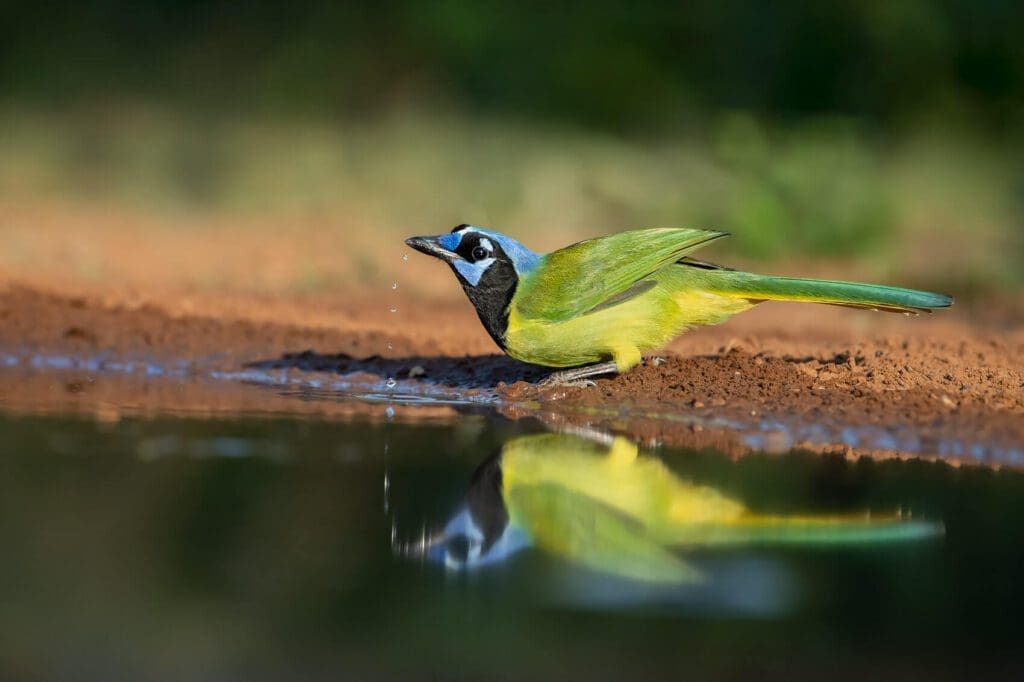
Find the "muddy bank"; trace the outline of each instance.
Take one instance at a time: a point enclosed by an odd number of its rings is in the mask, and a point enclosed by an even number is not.
[[[261,391],[243,385],[235,396],[229,389],[189,388],[187,409],[304,410],[281,386],[320,388],[341,377],[347,386],[379,387],[385,377],[396,377],[399,392],[478,398],[497,396],[508,414],[623,430],[648,440],[680,445],[712,445],[736,452],[746,449],[782,450],[791,447],[937,455],[960,461],[990,461],[998,454],[1015,456],[1024,440],[1024,325],[1013,315],[980,317],[967,310],[922,319],[794,305],[763,306],[724,325],[685,334],[661,355],[626,375],[598,380],[596,388],[541,389],[531,384],[545,372],[498,355],[464,300],[397,299],[387,293],[302,299],[131,293],[113,290],[49,290],[9,283],[0,292],[0,351],[9,359],[0,401],[39,409],[71,403],[87,405],[145,404],[149,410],[176,409],[181,391],[139,388],[146,383],[123,381],[114,394],[89,398],[91,372],[82,369],[123,368],[126,360],[175,370],[178,379],[204,379],[215,373],[264,385]],[[78,364],[40,363],[35,370],[64,368],[79,391],[23,391],[34,358],[75,358]]]

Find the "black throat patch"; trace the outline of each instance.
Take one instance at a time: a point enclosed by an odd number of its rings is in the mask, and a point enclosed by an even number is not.
[[[483,535],[481,554],[486,554],[497,540],[503,535],[509,522],[509,515],[503,497],[503,473],[501,467],[500,451],[483,462],[474,473],[470,487],[467,493],[467,504],[470,515]]]
[[[488,333],[502,350],[506,350],[506,334],[508,326],[509,307],[518,283],[518,276],[511,261],[500,246],[488,240],[493,249],[489,255],[495,260],[483,273],[476,285],[472,285],[463,278],[453,266],[453,270],[459,278],[465,292],[477,311],[478,316]],[[456,250],[464,259],[471,260],[474,248],[481,242],[481,236],[474,233],[467,233]]]
[[[483,325],[495,342],[504,350],[506,346],[505,338],[508,326],[509,307],[519,279],[511,265],[497,260],[485,271],[476,287],[463,282],[463,289],[474,306]]]

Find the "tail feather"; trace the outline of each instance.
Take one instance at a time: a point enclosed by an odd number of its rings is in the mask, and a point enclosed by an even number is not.
[[[715,270],[707,273],[706,281],[708,290],[757,302],[768,300],[812,302],[892,312],[911,313],[930,312],[935,309],[949,308],[954,300],[946,295],[916,290],[879,285],[837,281],[768,276],[740,272]]]
[[[729,523],[681,525],[670,533],[670,543],[677,546],[724,546],[758,544],[829,545],[872,544],[876,543],[917,540],[938,537],[944,534],[943,523],[903,519],[898,516],[868,517],[780,517],[746,514]]]

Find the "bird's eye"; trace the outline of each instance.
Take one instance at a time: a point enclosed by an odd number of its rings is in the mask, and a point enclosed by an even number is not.
[[[477,245],[479,246],[474,247],[471,253],[471,255],[474,261],[478,261],[483,260],[488,257],[489,253],[484,247]]]

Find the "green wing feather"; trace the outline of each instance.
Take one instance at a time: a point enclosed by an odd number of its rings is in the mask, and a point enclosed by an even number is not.
[[[517,486],[506,495],[509,508],[515,511],[515,522],[524,527],[538,547],[561,558],[603,573],[649,583],[677,583],[700,582],[704,579],[695,568],[648,536],[641,524],[620,512],[586,495],[556,484]]]
[[[559,321],[580,315],[625,292],[649,275],[681,259],[705,244],[727,235],[728,233],[693,229],[653,228],[625,232],[580,242],[545,255],[535,269],[520,281],[514,303],[519,313],[526,318]]]

